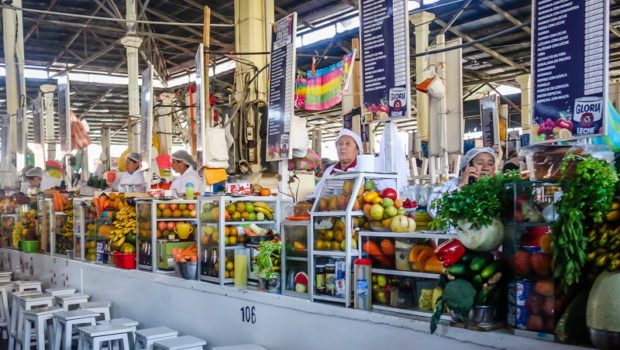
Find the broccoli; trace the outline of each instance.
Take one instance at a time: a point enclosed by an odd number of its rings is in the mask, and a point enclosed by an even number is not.
[[[431,334],[435,332],[441,315],[443,313],[444,303],[451,310],[460,316],[465,322],[465,318],[463,315],[469,312],[473,307],[477,291],[469,282],[463,279],[456,279],[447,283],[444,288],[443,293],[439,301],[432,317],[430,326]]]

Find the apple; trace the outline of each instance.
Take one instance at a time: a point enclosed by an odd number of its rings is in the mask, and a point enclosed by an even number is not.
[[[371,208],[370,212],[372,219],[377,220],[381,220],[383,217],[384,212],[384,208],[379,204],[374,204]]]
[[[397,198],[397,193],[394,189],[390,188],[385,188],[387,189],[384,189],[381,196],[384,198],[389,198],[393,201],[395,201]]]
[[[388,208],[389,207],[394,206],[394,201],[390,198],[386,197],[381,200],[381,204],[384,208]]]
[[[405,208],[398,208],[397,211],[397,215],[405,215],[406,213],[406,212]]]
[[[167,227],[167,226],[166,222],[162,221],[161,221],[159,222],[158,223],[158,230],[162,231],[166,229]]]
[[[178,209],[182,211],[186,209],[187,209],[187,204],[183,203],[182,203],[178,205]]]
[[[172,222],[167,222],[167,229],[170,231],[174,230],[174,229],[176,225],[176,223],[171,221]]]
[[[159,209],[162,210],[167,209],[168,205],[167,207],[167,204],[163,203],[159,203],[158,206]]]
[[[191,211],[191,210],[195,210],[195,205],[193,204],[188,204],[187,207],[187,209]]]
[[[190,213],[189,216],[192,217],[196,217],[197,213],[196,210],[192,209],[191,211],[190,209]]]
[[[178,205],[179,204],[173,203],[169,205],[170,210],[175,211],[177,208],[178,210]]]
[[[387,215],[389,217],[393,217],[397,215],[398,211],[395,206],[387,206],[389,207],[385,208],[385,215]]]

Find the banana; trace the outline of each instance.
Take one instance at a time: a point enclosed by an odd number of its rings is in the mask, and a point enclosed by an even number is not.
[[[254,210],[256,211],[254,212],[263,213],[269,220],[273,220],[273,216],[271,212],[268,210],[262,207],[257,207],[255,206]]]
[[[118,247],[122,246],[126,239],[126,236],[122,235],[120,239],[119,239],[117,243],[116,241],[117,246],[120,246]]]
[[[255,205],[255,210],[258,206],[259,208],[263,208],[271,213],[275,212],[274,211],[269,205],[264,202],[253,202],[254,207]]]

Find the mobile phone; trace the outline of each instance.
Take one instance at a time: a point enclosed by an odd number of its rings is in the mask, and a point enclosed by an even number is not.
[[[474,183],[476,180],[476,178],[472,176],[470,176],[468,180],[468,184],[470,185]],[[473,167],[473,161],[472,159],[469,163],[470,164],[468,165]]]

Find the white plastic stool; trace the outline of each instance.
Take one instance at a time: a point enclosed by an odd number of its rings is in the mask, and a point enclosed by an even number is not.
[[[109,350],[113,346],[123,344],[123,350],[134,350],[133,338],[131,335],[132,331],[130,327],[126,327],[118,324],[107,324],[105,325],[101,325],[82,327],[79,328],[79,335],[78,350],[100,350],[102,342],[108,342],[109,346],[108,345]]]
[[[11,282],[11,277],[4,277],[0,276],[0,283],[6,283]]]
[[[153,345],[153,350],[203,350],[205,345],[208,343],[205,340],[187,335],[179,337],[155,341]]]
[[[12,274],[12,272],[0,272],[0,283],[6,283],[11,282]]]
[[[269,350],[263,347],[255,344],[243,344],[241,345],[223,346],[213,347],[212,350]]]
[[[37,348],[37,350],[45,350],[45,343],[47,338],[49,340],[50,349],[54,343],[53,339],[54,335],[53,322],[53,317],[55,313],[64,310],[61,308],[52,306],[52,307],[35,308],[24,312],[24,327],[23,332],[24,336],[22,341],[20,338],[15,339],[17,344],[22,345],[22,349],[29,350],[31,346],[31,335],[33,329],[34,331]],[[45,335],[47,327],[47,337]]]
[[[45,294],[48,294],[54,296],[52,297],[67,295],[71,295],[76,293],[76,289],[74,288],[49,288],[45,289]]]
[[[74,327],[82,326],[86,325],[95,326],[96,322],[97,313],[86,310],[75,310],[71,311],[65,311],[57,312],[54,316],[56,322],[54,338],[54,345],[53,350],[70,350],[71,348],[72,335]]]
[[[9,297],[9,293],[13,288],[13,283],[2,283],[0,286],[0,331],[3,339],[7,339],[8,335],[10,320],[9,302],[8,304]]]
[[[172,329],[165,327],[156,327],[152,328],[137,330],[135,334],[136,336],[136,350],[153,350],[153,343],[156,341],[172,338],[176,338],[178,336],[178,332]]]
[[[21,280],[17,281],[13,281],[14,285],[15,291],[19,292],[28,291],[32,291],[34,290],[40,293],[42,292],[41,286],[41,282],[40,281],[28,280]]]
[[[77,305],[88,302],[89,295],[83,294],[78,293],[78,294],[56,296],[55,299],[57,306],[62,307],[65,311],[69,311],[72,306]]]
[[[87,302],[79,304],[79,309],[92,311],[97,313],[103,316],[103,321],[110,321],[110,312],[111,302],[107,301],[99,301],[97,302]]]
[[[52,307],[52,297],[48,295],[37,293],[39,294],[28,294],[31,292],[27,291],[22,293],[17,292],[13,294],[13,307],[11,317],[11,321],[9,333],[9,349],[13,349],[18,343],[23,345],[24,337],[27,336],[31,336],[23,334],[24,324],[24,312],[39,307]]]

